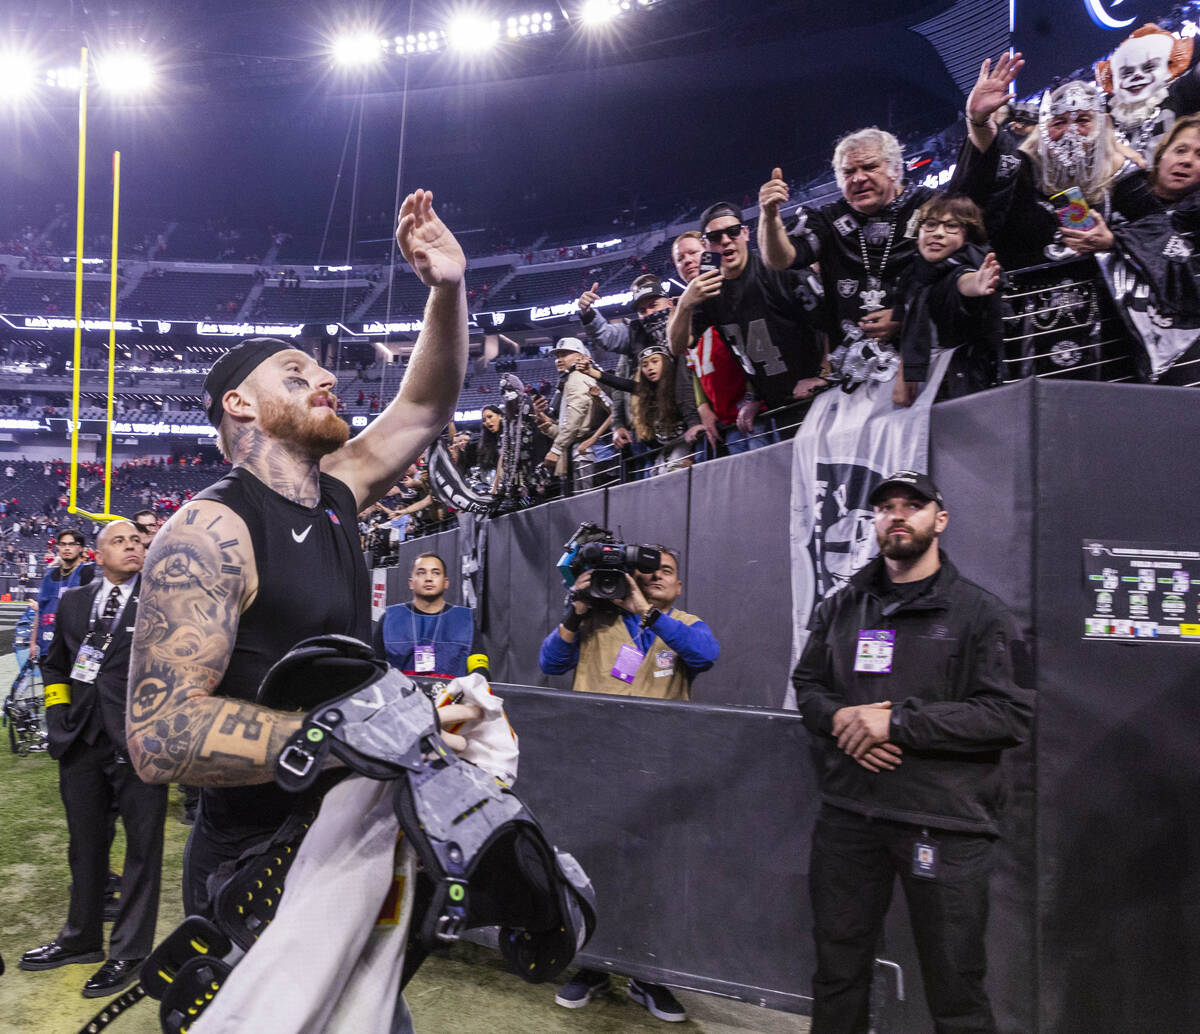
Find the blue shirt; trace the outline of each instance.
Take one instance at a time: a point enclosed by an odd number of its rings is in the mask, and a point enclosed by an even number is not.
[[[377,654],[386,658],[389,664],[405,672],[417,673],[415,651],[417,645],[432,647],[434,651],[434,665],[424,673],[458,677],[467,675],[467,661],[472,652],[475,639],[474,614],[470,608],[448,605],[436,614],[427,614],[415,609],[411,603],[388,606],[376,631],[374,644]]]
[[[53,638],[57,607],[62,594],[74,587],[90,584],[95,572],[95,567],[92,563],[80,562],[65,579],[55,578],[62,573],[60,568],[54,567],[46,572],[39,587],[38,600],[38,626],[37,633],[40,655],[45,658]]]
[[[719,655],[719,646],[706,622],[697,621],[690,625],[669,616],[671,611],[662,614],[649,629],[640,629],[640,619],[628,613],[621,615],[632,642],[644,654],[650,649],[656,636],[673,649],[687,671],[689,679],[711,668]],[[561,674],[573,669],[578,664],[580,643],[578,634],[574,642],[568,643],[562,639],[556,626],[543,642],[539,652],[539,666],[545,674]]]

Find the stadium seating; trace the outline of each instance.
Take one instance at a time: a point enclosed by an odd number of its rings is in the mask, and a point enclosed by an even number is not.
[[[266,283],[253,311],[255,319],[293,323],[321,323],[348,319],[354,312],[372,288],[362,280],[352,280],[345,289],[331,288],[285,288],[274,282]]]
[[[510,296],[516,295],[514,301],[524,305],[550,305],[570,301],[589,288],[593,282],[603,282],[628,263],[626,259],[620,259],[589,266],[575,266],[564,269],[540,269],[531,273],[518,268],[517,274],[506,286],[497,302],[500,307],[505,307]]]
[[[235,315],[256,280],[251,274],[196,274],[165,270],[156,270],[142,278],[123,306],[125,313],[143,317],[184,320],[214,319],[220,317],[228,319]],[[229,302],[236,303],[230,311]]]
[[[73,316],[74,308],[74,280],[68,277],[41,277],[10,274],[0,281],[0,312],[33,315]],[[110,287],[105,281],[85,279],[83,285],[83,300],[85,315],[106,310]]]

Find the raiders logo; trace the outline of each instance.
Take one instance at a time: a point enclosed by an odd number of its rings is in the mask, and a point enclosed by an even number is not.
[[[851,298],[857,291],[859,287],[858,281],[850,279],[840,279],[836,282],[839,295],[844,298]]]
[[[1146,305],[1146,312],[1151,324],[1161,329],[1170,329],[1174,328],[1174,321],[1172,317],[1164,315],[1157,310],[1155,306],[1151,305]]]
[[[875,247],[882,247],[888,240],[891,234],[892,226],[891,222],[880,220],[869,221],[864,230],[864,237],[869,245]]]
[[[871,490],[882,475],[865,465],[817,462],[817,483],[825,488],[819,494],[813,534],[807,546],[816,582],[816,599],[821,599],[839,590],[856,571],[866,564],[878,550],[873,524],[873,509],[867,501]]]
[[[1162,252],[1163,256],[1171,260],[1188,260],[1193,254],[1194,250],[1190,243],[1178,235],[1172,235],[1167,242]]]
[[[835,220],[833,224],[836,230],[843,236],[848,236],[854,233],[858,228],[856,222],[851,215],[846,214],[841,216]]]
[[[996,177],[999,181],[1009,178],[1014,175],[1020,166],[1020,158],[1011,154],[1002,154],[999,159]]]
[[[1050,357],[1051,362],[1060,367],[1072,367],[1078,365],[1084,357],[1084,351],[1077,343],[1069,340],[1062,340],[1053,344]]]

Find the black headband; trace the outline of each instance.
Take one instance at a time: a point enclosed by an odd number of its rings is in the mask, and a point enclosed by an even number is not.
[[[638,353],[638,362],[652,355],[661,355],[670,359],[672,353],[668,347],[658,342],[653,342],[642,347]]]
[[[215,427],[219,426],[224,412],[222,402],[225,393],[236,388],[266,359],[279,352],[293,349],[295,345],[279,339],[263,337],[246,339],[231,349],[214,363],[205,378],[203,403],[210,423]]]

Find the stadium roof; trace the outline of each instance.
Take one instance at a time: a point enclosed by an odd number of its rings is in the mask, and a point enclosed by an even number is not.
[[[754,194],[774,164],[804,178],[822,169],[839,134],[875,122],[903,134],[930,133],[954,120],[962,103],[953,61],[977,61],[974,53],[940,56],[926,27],[951,11],[998,6],[993,0],[880,0],[851,6],[818,0],[654,0],[595,32],[563,17],[577,13],[579,0],[540,5],[514,0],[476,0],[499,20],[532,9],[553,14],[557,31],[508,43],[467,62],[446,52],[387,58],[364,75],[332,68],[328,48],[338,32],[367,25],[386,39],[445,24],[455,5],[425,1],[355,5],[286,0],[201,0],[184,6],[171,0],[12,0],[5,8],[9,36],[70,63],[84,40],[98,53],[118,40],[153,53],[162,66],[157,96],[144,104],[93,99],[90,138],[97,198],[105,193],[108,151],[121,147],[126,204],[155,216],[252,218],[289,228],[321,226],[332,203],[347,210],[353,186],[357,213],[392,210],[402,132],[401,186],[429,185],[457,207],[452,223],[535,231],[573,218],[606,219],[625,211],[673,214],[666,206]],[[62,93],[23,111],[0,114],[15,145],[0,153],[0,170],[18,196],[73,197],[74,110]],[[977,50],[996,38],[981,29],[972,36]]]

